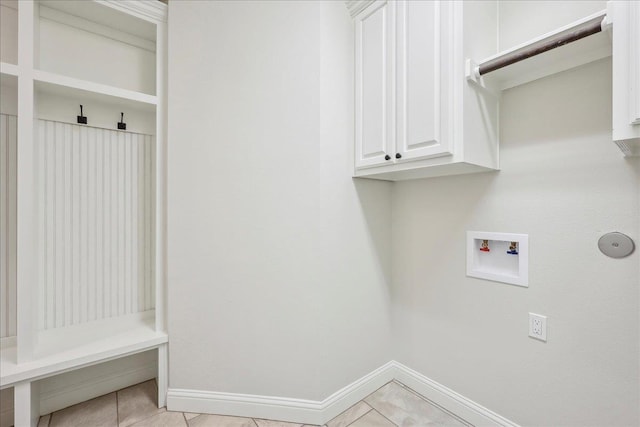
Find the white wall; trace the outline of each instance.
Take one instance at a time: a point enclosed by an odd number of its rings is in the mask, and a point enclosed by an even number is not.
[[[170,387],[320,400],[390,360],[389,335],[390,183],[352,180],[353,96],[353,26],[343,2],[182,2],[169,2],[169,58],[168,241],[168,312],[170,337]]]
[[[395,183],[352,180],[352,27],[342,2],[193,2],[170,2],[168,254],[170,359],[170,387],[319,400],[392,358],[522,425],[638,425],[639,251],[624,260],[608,259],[598,251],[596,241],[604,232],[619,230],[639,241],[640,167],[638,159],[625,159],[611,140],[611,61],[605,60],[506,91],[502,99],[501,172]],[[468,229],[524,233],[530,236],[530,288],[523,288],[465,277],[465,233]],[[550,3],[503,2],[501,17],[511,14],[514,20],[502,21],[500,46],[508,47],[602,8],[604,2],[572,2],[548,29]],[[541,343],[527,337],[527,313],[531,311],[549,316],[548,343]],[[515,22],[541,23],[537,29]]]
[[[573,22],[577,20],[606,9],[606,0],[584,0],[578,1],[574,0],[552,1],[530,0],[521,0],[517,1],[499,1],[499,50],[508,49]]]
[[[611,60],[605,60],[504,92],[502,103],[501,172],[399,183],[393,189],[393,301],[397,360],[520,424],[541,426],[638,425],[639,377],[638,365],[639,303],[639,251],[624,259],[606,258],[597,248],[597,239],[605,232],[618,230],[639,241],[639,159],[625,159],[611,140]],[[465,277],[465,232],[469,230],[528,233],[530,245],[529,289]],[[528,311],[548,316],[548,343],[544,343],[528,338]]]
[[[424,374],[512,420],[525,425],[639,425],[639,416],[639,258],[638,251],[628,258],[614,261],[597,250],[597,239],[605,232],[618,230],[639,241],[640,160],[624,158],[611,139],[611,62],[605,60],[504,92],[501,107],[501,172],[400,183],[393,188],[393,298],[395,357]],[[529,233],[530,240],[530,285],[528,289],[465,277],[465,232],[471,230]],[[504,49],[604,8],[605,2],[501,2],[500,7],[500,44]],[[546,344],[527,337],[527,312],[548,315],[549,338]]]

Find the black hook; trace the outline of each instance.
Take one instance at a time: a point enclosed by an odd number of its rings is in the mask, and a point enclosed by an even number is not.
[[[77,123],[82,124],[87,124],[87,116],[86,118],[83,114],[83,105],[80,105],[80,116],[77,116]]]
[[[117,123],[117,129],[122,130],[126,130],[126,124],[123,120],[124,114],[125,113],[121,112],[121,118],[120,122]]]

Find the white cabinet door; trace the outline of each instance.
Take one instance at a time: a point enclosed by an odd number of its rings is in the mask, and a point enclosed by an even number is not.
[[[612,110],[613,140],[627,156],[640,156],[640,29],[638,23],[640,19],[640,3],[634,2],[610,1],[608,5],[608,16],[613,16],[613,36],[612,69],[613,73],[612,86],[613,91]]]
[[[442,37],[441,25],[447,25],[447,2],[429,1],[398,1],[397,7],[397,149],[403,160],[441,156],[451,154],[452,147],[450,141],[442,136],[449,134],[441,129],[441,115],[446,113],[442,103],[441,73],[443,69]]]
[[[630,100],[629,104],[630,114],[630,123],[633,125],[640,125],[640,2],[630,2],[628,7],[630,8],[629,19],[629,25],[630,35],[629,39],[630,81],[630,88],[629,92]]]
[[[394,92],[393,87],[394,55],[394,28],[395,2],[377,1],[356,17],[355,28],[356,52],[356,121],[356,129],[355,158],[356,168],[368,167],[392,162],[394,151]]]

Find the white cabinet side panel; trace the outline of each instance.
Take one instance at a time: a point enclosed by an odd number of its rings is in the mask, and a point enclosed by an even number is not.
[[[153,193],[155,186],[152,173],[154,140],[152,136],[43,120],[38,120],[38,158],[42,172],[38,187],[38,193],[40,210],[39,245],[42,274],[39,283],[39,329],[49,329],[84,323],[100,319],[125,315],[153,309],[152,271]]]
[[[17,117],[10,115],[0,114],[0,338],[16,336],[16,193],[16,169]]]

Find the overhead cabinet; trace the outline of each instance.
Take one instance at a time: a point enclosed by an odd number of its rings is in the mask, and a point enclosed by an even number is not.
[[[471,56],[488,56],[496,51],[496,2],[376,1],[355,12],[355,91],[356,97],[355,176],[391,180],[397,180],[493,170],[498,168],[497,108],[499,98],[466,82],[464,74],[464,58]]]
[[[609,22],[613,27],[613,80],[612,84],[613,96],[613,140],[627,156],[640,155],[640,3],[636,1],[627,2],[619,1],[610,1],[608,5],[607,13]]]

